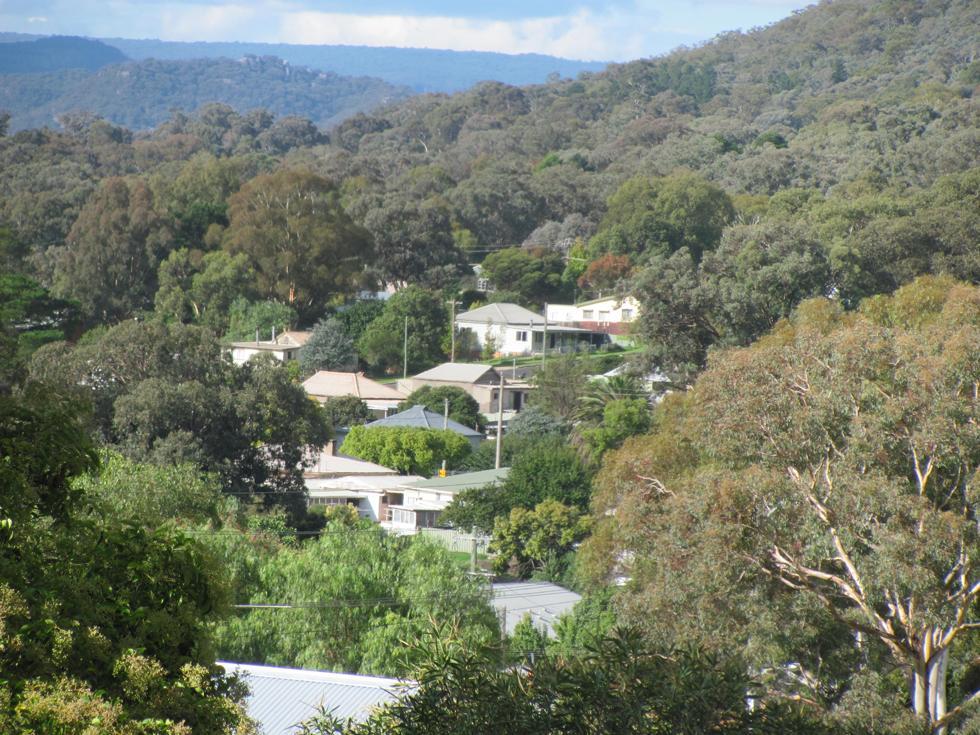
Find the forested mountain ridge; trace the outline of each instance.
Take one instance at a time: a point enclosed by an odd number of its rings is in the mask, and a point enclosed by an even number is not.
[[[580,61],[539,54],[509,54],[473,51],[456,51],[428,48],[405,48],[338,45],[246,43],[242,42],[174,42],[140,39],[102,39],[121,50],[132,58],[183,59],[221,56],[235,58],[245,55],[276,56],[296,65],[331,71],[342,75],[378,77],[392,84],[408,86],[417,92],[454,92],[468,88],[481,81],[492,80],[518,85],[544,82],[550,74],[573,78],[583,71],[599,71],[607,65],[603,62]]]
[[[172,61],[145,60],[107,65],[93,71],[71,68],[49,73],[9,74],[0,77],[0,108],[11,113],[11,126],[13,130],[54,125],[62,114],[83,112],[96,115],[134,130],[153,128],[167,119],[174,108],[193,112],[208,102],[219,102],[231,105],[243,113],[261,107],[277,115],[295,115],[309,118],[317,125],[326,128],[345,118],[406,97],[411,91],[373,78],[343,76],[330,72],[297,67],[272,57],[245,57],[238,59],[207,59]],[[8,47],[24,44],[0,44],[0,54]]]
[[[156,265],[174,246],[204,250],[232,246],[227,214],[230,197],[257,174],[283,168],[311,172],[334,184],[346,215],[370,235],[375,252],[371,276],[382,281],[442,286],[459,277],[461,263],[481,260],[498,287],[498,296],[532,304],[634,284],[651,295],[647,313],[688,313],[693,332],[684,350],[671,348],[657,358],[685,374],[702,363],[708,346],[749,341],[808,295],[836,293],[849,305],[870,294],[891,290],[922,272],[946,272],[971,281],[978,277],[975,170],[977,161],[978,8],[967,0],[842,0],[821,4],[767,28],[724,35],[704,47],[611,67],[607,72],[523,88],[490,82],[456,95],[421,95],[347,121],[326,135],[301,120],[210,105],[193,117],[177,113],[150,133],[140,135],[85,117],[68,118],[70,134],[26,131],[0,141],[0,161],[7,175],[0,184],[0,216],[33,276],[70,296],[81,288],[62,257],[72,249],[70,230],[100,181],[119,175],[149,192],[156,239],[134,307],[149,308],[156,285]],[[317,76],[267,59],[227,63],[230,70],[252,66],[286,85]],[[678,341],[666,322],[644,325],[652,342]],[[140,62],[150,70],[168,67],[164,62]],[[775,280],[745,285],[754,276]]]
[[[7,43],[0,43],[0,74],[43,72],[50,72],[65,69],[83,69],[94,70],[110,64],[123,62],[128,60],[125,54],[116,48],[96,40],[75,37],[55,36],[26,41],[15,41]]]
[[[534,53],[514,54],[473,51],[454,51],[445,49],[244,42],[181,42],[150,39],[104,38],[100,40],[118,49],[134,60],[155,59],[161,61],[171,61],[210,58],[241,58],[245,56],[274,56],[297,66],[333,72],[342,76],[375,77],[397,86],[406,86],[417,92],[452,92],[466,89],[481,81],[494,80],[516,85],[542,83],[552,74],[573,78],[583,71],[600,72],[607,63],[575,60]],[[41,37],[29,34],[0,32],[0,43],[32,40]]]

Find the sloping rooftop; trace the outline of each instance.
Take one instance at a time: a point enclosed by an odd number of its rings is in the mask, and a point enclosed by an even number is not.
[[[481,433],[451,419],[445,420],[443,416],[427,409],[423,406],[417,405],[403,411],[365,425],[369,428],[380,427],[405,427],[424,428],[442,430],[445,424],[447,429],[468,437],[482,437]]]
[[[560,615],[569,611],[582,599],[580,595],[550,582],[531,582],[493,583],[491,603],[496,610],[504,615],[507,635],[512,635],[517,624],[528,613],[535,626],[550,636],[554,634],[554,623]]]
[[[474,383],[489,372],[494,370],[493,366],[481,364],[459,363],[450,362],[439,365],[414,376],[414,379],[428,380],[446,382]]]
[[[405,398],[404,394],[389,386],[377,382],[367,377],[362,373],[330,371],[319,371],[302,383],[308,395],[319,397],[326,397],[355,396],[363,400],[386,400],[399,401]]]
[[[244,348],[262,351],[284,352],[288,350],[297,348],[294,345],[282,344],[272,341],[236,341],[228,344],[233,348]]]
[[[353,718],[359,721],[367,719],[373,709],[396,698],[400,682],[394,679],[347,674],[224,662],[218,662],[228,673],[240,673],[246,681],[251,691],[246,704],[248,715],[259,723],[263,735],[284,735],[295,732],[298,724],[314,715],[321,704],[340,718]]]
[[[280,334],[276,337],[276,341],[281,345],[294,346],[300,347],[305,345],[312,335],[312,331],[288,330]]]
[[[517,304],[504,302],[500,303],[493,303],[459,314],[456,318],[456,322],[470,322],[500,324],[507,324],[517,326],[525,326],[530,324],[536,326],[544,326],[544,320],[543,316]]]
[[[484,487],[488,485],[497,485],[504,481],[509,473],[509,468],[501,468],[450,475],[443,478],[439,477],[404,483],[405,488],[438,490],[449,492],[460,492],[467,489]]]
[[[325,450],[318,453],[314,464],[305,470],[305,474],[312,475],[350,476],[355,475],[397,475],[396,471],[378,464],[358,459],[331,454]]]
[[[368,493],[381,493],[388,489],[400,487],[406,483],[411,483],[425,478],[415,475],[405,476],[394,474],[392,475],[355,475],[325,478],[305,478],[305,485],[310,493],[335,490],[356,491]]]

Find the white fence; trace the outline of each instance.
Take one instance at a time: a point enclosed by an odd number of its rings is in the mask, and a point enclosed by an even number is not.
[[[418,533],[427,536],[451,551],[471,553],[472,548],[472,541],[474,536],[459,530],[451,529],[427,528],[419,528]],[[478,554],[487,554],[490,536],[475,536]]]

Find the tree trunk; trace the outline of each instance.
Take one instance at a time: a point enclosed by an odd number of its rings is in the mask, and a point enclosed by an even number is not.
[[[916,665],[912,673],[912,700],[913,710],[918,717],[927,718],[929,714],[927,703],[927,677],[925,673],[925,667],[916,662]]]
[[[948,646],[937,650],[934,646],[935,641],[940,638],[942,631],[934,628],[923,632],[918,659],[914,664],[912,675],[912,706],[916,715],[926,719],[932,727],[947,714],[946,685],[949,651]],[[933,735],[947,735],[947,726],[933,727]]]
[[[946,691],[946,683],[949,649],[944,648],[939,651],[935,651],[928,665],[928,698],[930,723],[934,723],[942,719],[947,714]],[[945,735],[947,728],[944,726],[934,729],[934,735]]]

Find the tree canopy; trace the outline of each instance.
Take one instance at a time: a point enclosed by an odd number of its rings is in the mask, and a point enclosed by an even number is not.
[[[350,219],[340,203],[338,191],[330,181],[308,171],[284,170],[275,173],[259,175],[244,185],[228,202],[228,227],[223,236],[223,245],[231,253],[246,253],[254,264],[259,294],[293,307],[303,319],[310,319],[322,314],[324,304],[332,297],[344,294],[363,281],[364,268],[370,257],[371,247],[370,236]]]
[[[771,687],[789,690],[847,714],[850,697],[887,697],[888,686],[871,693],[873,674],[860,665],[862,657],[889,662],[907,672],[909,709],[937,733],[972,716],[973,687],[948,688],[955,660],[972,646],[976,595],[973,560],[980,551],[975,530],[974,485],[980,460],[976,394],[980,373],[980,290],[945,278],[923,277],[890,296],[865,300],[858,313],[844,314],[836,303],[821,299],[806,302],[769,334],[747,348],[716,353],[690,393],[662,409],[654,435],[628,441],[605,465],[596,505],[608,532],[597,533],[593,547],[609,575],[628,549],[633,584],[623,600],[629,616],[671,640],[692,635],[749,651],[755,666],[772,673]],[[898,728],[902,713],[877,701]],[[800,675],[784,678],[791,661]]]

